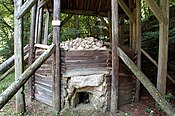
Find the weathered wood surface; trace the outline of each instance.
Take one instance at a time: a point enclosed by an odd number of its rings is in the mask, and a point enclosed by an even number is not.
[[[160,29],[159,30],[159,49],[158,60],[158,64],[157,81],[157,89],[163,94],[167,93],[166,92],[166,82],[167,78],[166,77],[167,73],[167,69],[168,55],[168,44],[169,36],[168,38],[169,34],[169,0],[161,0],[160,3],[160,10],[161,10],[165,18],[168,19],[168,23],[165,21],[164,21],[160,23],[159,24]]]
[[[112,11],[111,9],[112,15],[112,19],[111,17],[112,25],[112,73],[111,90],[111,112],[115,115],[118,109],[118,105],[119,101],[118,103],[119,94],[118,90],[119,84],[119,61],[117,48],[119,44],[118,31],[118,23],[119,19],[118,12],[118,0],[113,0],[111,1],[111,5]]]
[[[142,48],[141,51],[153,64],[157,67],[158,65],[156,61],[144,50]],[[174,84],[175,84],[175,80],[167,73],[167,76],[170,81]]]
[[[15,68],[14,64],[10,69],[5,72],[0,78],[0,82],[8,76]],[[29,56],[29,54],[26,54],[24,57],[24,62]]]
[[[0,71],[4,70],[4,69],[13,63],[14,61],[15,56],[14,55],[12,56],[1,64],[0,65]],[[29,50],[29,45],[28,44],[23,48],[24,54],[28,52]]]
[[[118,0],[118,2],[120,6],[124,11],[130,19],[132,22],[136,22],[136,19],[133,14],[123,0]]]
[[[40,64],[41,66],[43,62],[48,59],[51,54],[52,54],[55,49],[55,45],[53,44],[52,44],[49,49],[44,52],[33,64],[28,67],[18,79],[19,80],[17,80],[10,85],[1,95],[0,93],[0,109],[13,97],[16,93],[27,81],[30,77],[40,66]]]
[[[119,48],[118,49],[119,55],[120,57],[128,67],[140,81],[152,96],[156,101],[168,115],[173,116],[174,116],[175,112],[172,106],[166,101],[164,97],[154,86],[149,80],[139,69],[129,57]]]
[[[23,42],[23,23],[22,25],[23,19],[21,18],[22,19],[17,19],[17,17],[15,17],[15,16],[20,9],[21,9],[22,3],[24,1],[20,0],[14,0],[14,51],[15,59],[14,57],[15,67],[15,81],[17,81],[23,72],[23,46],[22,48]],[[24,113],[26,109],[25,104],[24,85],[22,88],[17,91],[16,96],[16,111],[19,112]]]
[[[43,7],[39,9],[39,13],[38,26],[38,37],[37,35],[38,39],[37,37],[37,43],[41,44],[42,42],[42,34],[43,20],[43,10],[44,8]]]
[[[44,44],[47,45],[48,36],[49,30],[49,20],[50,14],[48,10],[46,13],[45,23],[44,34]]]
[[[151,10],[158,20],[162,23],[163,23],[163,22],[167,24],[168,23],[168,19],[164,13],[163,15],[162,9],[158,6],[154,0],[144,0],[145,2]]]
[[[37,3],[38,0],[27,0],[21,7],[17,12],[15,15],[18,19],[19,19],[25,15],[33,6],[33,5]]]
[[[36,27],[35,22],[36,22],[35,19],[36,21],[36,16],[37,4],[36,4],[32,7],[31,18],[30,33],[30,38],[29,43],[30,47],[29,54],[28,64],[31,65],[34,61],[34,48],[35,34],[35,25]],[[29,79],[28,83],[28,87],[29,95],[30,98],[29,98],[31,102],[34,98],[34,93],[33,89],[34,91],[33,87],[34,75],[31,75],[33,76]]]
[[[59,112],[61,109],[61,58],[60,53],[61,55],[60,44],[60,39],[61,41],[60,34],[60,25],[53,25],[53,44],[54,42],[56,46],[56,50],[54,54],[53,55],[53,69],[51,70],[55,70],[53,72],[53,106],[55,110],[55,111]],[[53,10],[53,20],[56,21],[60,21],[61,19],[61,0],[54,0],[53,3],[54,3]]]

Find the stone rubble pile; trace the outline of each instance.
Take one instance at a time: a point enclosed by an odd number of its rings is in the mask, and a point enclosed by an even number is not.
[[[73,40],[67,41],[62,42],[60,45],[60,47],[66,50],[107,50],[107,47],[103,45],[103,41],[102,40],[98,40],[93,37],[87,37],[85,38],[77,38]]]

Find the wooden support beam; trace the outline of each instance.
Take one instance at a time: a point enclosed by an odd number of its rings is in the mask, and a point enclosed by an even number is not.
[[[29,55],[28,64],[31,65],[34,61],[34,48],[35,34],[35,27],[36,29],[35,25],[36,27],[35,22],[36,22],[35,19],[36,21],[36,16],[37,4],[35,4],[32,9],[31,18],[30,33],[30,38],[29,45],[30,43]],[[33,76],[29,79],[28,84],[30,101],[32,101],[34,98],[34,92],[33,88],[34,84],[34,75],[31,75]]]
[[[62,10],[62,13],[72,14],[83,15],[81,14],[86,15],[91,15],[91,16],[93,15],[98,16],[96,15],[107,17],[107,15],[108,17],[107,12],[103,12],[91,11],[87,10],[89,11],[85,10],[71,10],[65,9],[67,10]]]
[[[140,81],[152,96],[156,101],[163,109],[169,116],[174,116],[175,112],[172,106],[166,101],[164,97],[154,86],[149,80],[140,70],[130,58],[119,48],[118,47],[118,52],[120,57],[127,66]]]
[[[40,44],[35,44],[34,46],[37,48],[44,49],[48,49],[50,47],[48,45]]]
[[[61,22],[61,27],[74,15],[70,14]]]
[[[55,46],[53,43],[49,48],[49,49],[44,52],[38,59],[23,72],[18,78],[18,80],[17,80],[10,85],[4,92],[0,94],[0,110],[16,93],[16,92],[20,91],[19,89],[24,85],[31,76],[49,57],[53,52],[55,50]]]
[[[43,10],[44,8],[43,7],[39,9],[39,19],[38,24],[39,22],[38,27],[38,38],[37,43],[41,44],[42,42],[42,34],[43,20]]]
[[[168,22],[168,17],[167,19],[166,15],[163,14],[162,9],[158,6],[154,0],[144,0],[145,2],[151,10],[156,17],[162,24],[163,21],[166,25]],[[160,0],[160,1],[161,1],[162,0]]]
[[[100,17],[102,16],[98,17],[100,18],[104,25],[108,28],[109,28],[109,24],[105,21],[104,17]]]
[[[137,65],[140,70],[141,70],[141,11],[140,0],[136,0],[136,12],[135,10],[136,14],[135,12],[136,18],[136,45],[137,59],[136,58],[137,62]],[[140,83],[139,79],[136,79],[136,91],[135,98],[135,102],[138,102],[140,97]]]
[[[122,15],[121,17],[120,15],[119,21],[120,19],[119,23],[120,21],[119,26],[119,45],[124,45],[124,15]]]
[[[166,83],[167,77],[166,79],[167,72],[167,68],[168,52],[168,43],[169,27],[169,23],[166,22],[166,21],[162,21],[164,22],[159,23],[160,28],[159,33],[159,50],[158,61],[158,65],[157,82],[157,87],[159,91],[163,94],[167,93],[166,92]],[[162,11],[164,16],[168,18],[166,19],[169,19],[169,0],[161,0],[160,3],[160,7]]]
[[[53,77],[53,106],[55,110],[56,112],[57,110],[58,114],[61,109],[61,67],[60,52],[61,52],[60,49],[60,22],[61,16],[60,18],[61,12],[60,13],[61,7],[61,0],[54,0],[53,21],[57,22],[57,24],[55,25],[53,25],[53,42],[54,42],[56,46],[56,50],[53,56],[53,67],[52,69],[54,74]]]
[[[44,0],[40,1],[40,4],[38,6],[38,8],[40,8],[44,6],[49,0]]]
[[[23,43],[22,39],[23,33],[22,28],[23,30],[22,23],[22,19],[18,19],[17,17],[14,17],[14,49],[15,61],[15,80],[17,81],[21,75],[23,71]],[[24,113],[26,109],[25,108],[25,101],[24,92],[24,88],[22,88],[17,92],[16,97],[16,110],[19,112]],[[22,4],[22,0],[14,0],[14,16],[18,13],[17,12],[21,9]]]
[[[157,67],[158,67],[158,63],[144,50],[142,48],[141,51],[153,64]],[[174,84],[175,84],[175,80],[167,73],[167,76],[170,81]]]
[[[18,19],[22,18],[33,6],[33,5],[37,3],[38,0],[27,0],[21,7],[14,16],[18,17],[16,18]]]
[[[48,36],[49,26],[49,16],[50,18],[49,14],[50,15],[49,11],[46,11],[46,16],[45,23],[44,36],[44,44],[47,45]]]
[[[37,7],[36,16],[35,29],[35,42],[33,43],[37,43],[38,37],[38,31],[39,17],[39,13],[40,9],[38,8]],[[38,0],[37,6],[38,6],[40,2]]]
[[[74,16],[74,21],[75,23],[74,24],[76,32],[78,32],[79,28],[79,24],[78,15],[76,13]],[[80,34],[76,33],[76,37],[79,37],[79,35]]]
[[[135,23],[136,19],[132,13],[123,0],[118,0],[118,2],[120,6],[124,11],[133,23],[134,21]]]
[[[111,5],[112,11],[111,9],[112,15],[112,22],[111,20],[112,24],[112,74],[111,95],[111,112],[115,115],[118,109],[118,98],[119,94],[118,92],[119,84],[118,86],[119,80],[119,61],[117,49],[119,43],[118,38],[118,0],[113,0],[111,1]]]

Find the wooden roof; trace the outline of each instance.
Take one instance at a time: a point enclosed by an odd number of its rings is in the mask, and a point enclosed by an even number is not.
[[[111,7],[111,0],[61,0],[61,12],[63,13],[74,14],[91,15],[95,15],[108,16],[108,11],[110,11]],[[47,7],[52,11],[53,7],[53,0],[51,0],[51,1],[47,3]],[[124,14],[124,12],[119,6],[119,14]],[[127,6],[129,6],[128,3],[129,5],[129,0],[124,0]]]

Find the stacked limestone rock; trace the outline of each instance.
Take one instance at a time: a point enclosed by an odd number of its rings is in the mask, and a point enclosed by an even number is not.
[[[107,48],[107,47],[103,45],[103,41],[102,40],[98,40],[93,37],[88,37],[84,38],[77,38],[73,40],[62,42],[60,46],[66,50],[106,50]]]

